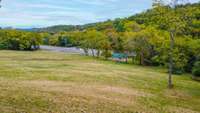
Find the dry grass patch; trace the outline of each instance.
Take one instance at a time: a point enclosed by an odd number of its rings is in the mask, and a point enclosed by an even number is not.
[[[198,113],[200,112],[189,109],[181,107],[170,107],[170,108],[169,112],[172,113]]]
[[[70,82],[64,82],[46,81],[24,81],[19,83],[21,83],[21,85],[31,88],[37,88],[37,90],[49,92],[61,93],[65,95],[71,95],[78,96],[89,97],[106,100],[109,101],[115,101],[116,103],[125,105],[129,106],[137,101],[137,97],[144,97],[153,95],[140,91],[136,89],[131,89],[123,87],[110,86],[94,84],[82,84]]]
[[[200,86],[199,82],[191,80],[190,75],[173,76],[173,81],[175,84],[174,90],[167,90],[167,75],[163,69],[152,67],[142,67],[133,65],[123,64],[108,61],[93,59],[93,58],[76,55],[72,55],[61,53],[50,52],[42,51],[32,52],[0,51],[0,113],[76,113],[169,113],[200,112]]]

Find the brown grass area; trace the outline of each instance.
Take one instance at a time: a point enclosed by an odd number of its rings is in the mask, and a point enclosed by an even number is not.
[[[137,97],[142,97],[151,96],[151,94],[148,94],[141,91],[130,89],[123,87],[110,86],[93,84],[78,84],[71,82],[66,83],[62,82],[46,81],[24,81],[19,83],[21,83],[21,85],[32,88],[34,87],[41,91],[52,92],[61,93],[64,95],[73,95],[85,97],[90,97],[103,100],[110,101],[114,101],[119,104],[121,104],[125,106],[127,105],[134,104],[136,100]]]
[[[123,64],[102,60],[98,60],[93,58],[75,55],[42,51],[32,52],[0,51],[0,113],[196,113],[200,112],[200,86],[199,82],[191,80],[190,75],[173,76],[173,81],[175,85],[174,89],[171,90],[167,89],[167,75],[165,70],[163,69],[152,67],[142,67],[134,65]]]

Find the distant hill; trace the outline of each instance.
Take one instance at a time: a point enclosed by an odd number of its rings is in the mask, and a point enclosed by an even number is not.
[[[62,31],[73,31],[78,30],[82,27],[78,25],[54,25],[56,26],[52,26],[43,28],[35,28],[31,29],[31,31],[40,32],[53,32],[54,33]]]
[[[81,31],[88,28],[92,28],[102,23],[106,23],[107,21],[103,22],[91,23],[88,24],[82,25],[58,25],[52,26],[41,28],[24,29],[18,29],[21,30],[27,31],[40,32],[44,32],[55,33],[65,31],[65,32],[74,31]]]

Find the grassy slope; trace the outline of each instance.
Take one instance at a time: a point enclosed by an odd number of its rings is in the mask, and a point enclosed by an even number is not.
[[[174,76],[175,85],[175,89],[171,90],[166,89],[167,74],[163,70],[156,68],[143,67],[121,64],[117,64],[113,62],[106,61],[102,61],[76,55],[69,55],[61,53],[45,52],[46,51],[30,52],[0,51],[0,113],[8,113],[13,112],[20,113],[24,112],[31,113],[45,113],[49,112],[58,113],[66,113],[71,112],[80,113],[84,112],[91,113],[118,113],[125,112],[123,113],[131,112],[136,113],[140,112],[151,113],[169,113],[167,112],[187,113],[200,112],[200,83],[191,80],[189,76],[185,75],[181,76]]]

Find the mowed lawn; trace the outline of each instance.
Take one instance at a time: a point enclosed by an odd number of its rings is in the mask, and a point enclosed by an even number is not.
[[[76,55],[43,51],[29,52],[9,51],[0,51],[0,113],[200,113],[200,83],[192,80],[191,79],[190,75],[180,75],[182,76],[175,75],[174,78],[175,88],[172,90],[167,89],[167,75],[166,70],[153,67],[143,67],[125,64],[121,64],[109,61],[98,60],[93,58]]]

